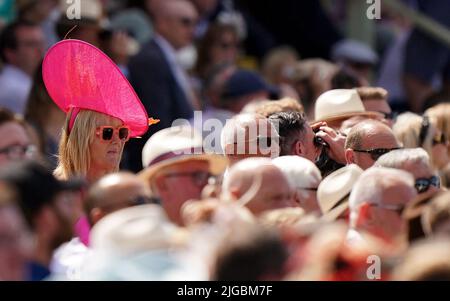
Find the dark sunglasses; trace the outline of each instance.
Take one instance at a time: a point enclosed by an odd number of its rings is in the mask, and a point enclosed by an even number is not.
[[[185,27],[191,27],[195,26],[197,22],[196,21],[195,19],[187,17],[183,17],[179,18],[180,25],[181,24]]]
[[[120,126],[122,127],[115,128],[111,126],[102,126],[98,128],[96,133],[100,136],[102,140],[107,141],[113,140],[112,139],[114,135],[116,131],[117,133],[118,131],[118,138],[124,142],[128,141],[130,137],[129,136],[130,132],[129,127],[125,126]]]
[[[434,186],[438,188],[440,187],[440,181],[439,177],[435,176],[433,176],[429,178],[420,178],[416,180],[415,181],[415,187],[418,193],[422,193],[427,192],[430,186]]]
[[[394,120],[397,118],[398,114],[398,112],[392,112],[388,113],[384,112],[380,112],[382,115],[383,113],[383,115],[385,119]]]
[[[355,152],[368,153],[374,161],[378,160],[378,158],[387,153],[393,150],[401,149],[399,148],[393,148],[389,149],[383,148],[379,148],[379,149],[361,150],[354,150]]]
[[[439,135],[433,138],[432,143],[433,147],[435,145],[441,144],[445,144],[443,145],[447,144],[447,138],[445,134],[443,133],[440,134],[442,135]]]

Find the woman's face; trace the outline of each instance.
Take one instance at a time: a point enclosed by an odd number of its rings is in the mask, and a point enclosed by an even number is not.
[[[93,140],[90,144],[89,149],[91,157],[90,168],[101,170],[113,171],[118,168],[122,156],[125,140],[120,139],[118,129],[123,125],[122,121],[116,118],[104,115],[97,122]],[[114,128],[114,132],[110,140],[105,140],[101,128],[105,126],[109,126]]]
[[[221,35],[212,46],[210,56],[211,54],[211,61],[212,65],[228,62],[229,63],[233,63],[237,58],[239,48],[239,44],[237,36],[233,32],[229,31],[224,31]]]

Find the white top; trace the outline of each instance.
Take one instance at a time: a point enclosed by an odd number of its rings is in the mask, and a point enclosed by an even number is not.
[[[32,85],[32,78],[22,70],[10,64],[6,64],[0,74],[0,106],[4,107],[11,110],[16,113],[20,114],[24,114],[25,109],[27,101]]]
[[[91,252],[89,248],[81,242],[79,238],[78,237],[71,239],[71,241],[64,244],[54,251],[52,260],[50,264],[50,269],[52,276],[52,278],[68,280],[80,280],[82,274],[82,270],[85,262]]]

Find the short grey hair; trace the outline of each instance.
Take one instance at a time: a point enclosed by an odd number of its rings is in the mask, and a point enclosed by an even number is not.
[[[362,173],[358,180],[356,181],[349,198],[349,206],[351,214],[350,217],[350,225],[353,226],[355,221],[356,221],[358,209],[362,203],[378,204],[382,203],[384,190],[395,185],[401,184],[409,186],[413,188],[414,186],[414,179],[412,175],[405,171],[397,169],[382,167],[371,167]]]
[[[391,151],[383,155],[375,162],[374,166],[381,167],[386,167],[390,168],[401,169],[407,162],[416,163],[421,163],[431,167],[430,157],[426,151],[422,148],[407,148],[405,149],[400,149]]]
[[[320,171],[313,162],[307,159],[297,156],[282,156],[272,160],[273,164],[281,170],[288,180],[291,187],[294,188],[316,188],[319,184],[321,182],[322,178]]]

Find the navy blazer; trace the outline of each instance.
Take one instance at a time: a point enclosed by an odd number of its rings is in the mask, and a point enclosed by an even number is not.
[[[173,121],[178,118],[189,119],[193,117],[193,109],[189,101],[181,88],[177,82],[168,62],[161,49],[155,41],[152,40],[143,45],[141,50],[135,57],[131,58],[129,65],[129,79],[137,94],[141,100],[149,116],[160,120],[159,124],[151,126],[146,134],[140,139],[131,139],[127,144],[124,155],[123,162],[123,168],[137,172],[142,169],[142,158],[141,154],[143,146],[150,136],[157,131],[171,126]]]

